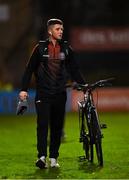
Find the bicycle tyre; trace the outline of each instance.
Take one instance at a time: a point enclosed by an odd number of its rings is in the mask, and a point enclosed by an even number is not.
[[[89,147],[89,156],[88,161],[92,163],[93,163],[93,159],[94,158],[93,154],[94,156],[93,151],[93,144],[90,144]]]
[[[94,131],[93,129],[95,142],[96,153],[98,161],[98,164],[101,166],[103,166],[103,159],[102,144],[102,138],[101,131],[98,118],[97,113],[95,110],[96,109],[93,109],[92,113],[93,123],[94,121],[93,125]]]
[[[92,135],[91,136],[92,132],[91,134],[92,130],[92,126],[91,128],[92,124],[88,124],[87,121],[88,123],[88,118],[86,113],[85,116],[85,121],[87,128],[87,136],[85,137],[87,137],[85,141],[83,143],[85,144],[83,145],[85,149],[84,148],[85,152],[86,158],[89,162],[93,162],[94,157],[93,148]]]
[[[96,148],[96,152],[99,165],[99,166],[103,166],[103,158],[102,147],[102,143],[101,139],[97,139],[99,140],[96,140],[95,146]]]
[[[89,138],[85,138],[85,140],[83,142],[83,148],[85,152],[85,157],[89,162],[93,162],[93,144],[90,143],[88,139]]]

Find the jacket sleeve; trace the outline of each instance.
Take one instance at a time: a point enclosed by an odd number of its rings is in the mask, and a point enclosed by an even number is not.
[[[69,45],[69,51],[68,60],[67,67],[68,73],[70,73],[72,80],[78,82],[76,83],[85,84],[85,81],[79,69],[78,63],[77,62],[74,56],[75,56],[75,55],[71,47]]]
[[[22,83],[21,90],[23,91],[27,91],[31,80],[32,75],[36,68],[38,64],[39,51],[38,46],[39,45],[36,45],[33,50],[32,53],[32,54],[25,68],[25,69],[22,79]]]

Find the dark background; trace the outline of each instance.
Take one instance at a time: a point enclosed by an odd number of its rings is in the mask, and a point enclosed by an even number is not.
[[[129,27],[129,0],[53,0],[23,0],[19,1],[15,0],[1,0],[0,5],[7,5],[9,9],[9,16],[8,20],[4,21],[0,21],[0,85],[0,89],[16,88],[20,88],[21,79],[25,65],[29,58],[32,50],[34,46],[38,41],[40,39],[44,39],[47,37],[46,30],[46,23],[49,18],[61,18],[64,22],[64,39],[69,41],[70,37],[70,32],[73,27]],[[85,77],[88,83],[92,82],[101,78],[102,79],[109,77],[115,77],[114,86],[120,87],[121,86],[125,87],[129,86],[128,74],[129,68],[129,50],[122,50],[120,51],[115,51],[83,52],[76,52],[76,57],[80,67],[81,71]],[[30,86],[33,87],[33,80]]]

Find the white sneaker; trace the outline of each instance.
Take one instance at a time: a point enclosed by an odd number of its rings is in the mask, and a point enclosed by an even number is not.
[[[40,168],[41,169],[47,168],[48,166],[48,164],[47,164],[45,156],[41,156],[43,157],[39,157],[41,158],[36,161],[36,166]]]
[[[52,168],[56,167],[54,168],[59,168],[60,166],[55,158],[50,158],[50,167]]]

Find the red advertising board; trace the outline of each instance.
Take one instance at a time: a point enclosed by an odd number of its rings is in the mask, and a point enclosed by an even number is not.
[[[129,88],[105,88],[101,89],[97,89],[93,94],[94,100],[95,105],[96,105],[98,110],[102,112],[110,112],[125,111],[129,111]],[[83,98],[83,94],[74,90],[73,92],[72,90],[72,111],[77,111],[77,101],[82,100]]]
[[[107,27],[95,27],[93,28],[73,28],[71,31],[70,38],[71,36],[71,44],[73,48],[77,51],[100,51],[117,50],[129,49],[129,27],[124,27],[126,28],[120,27],[115,28]]]

